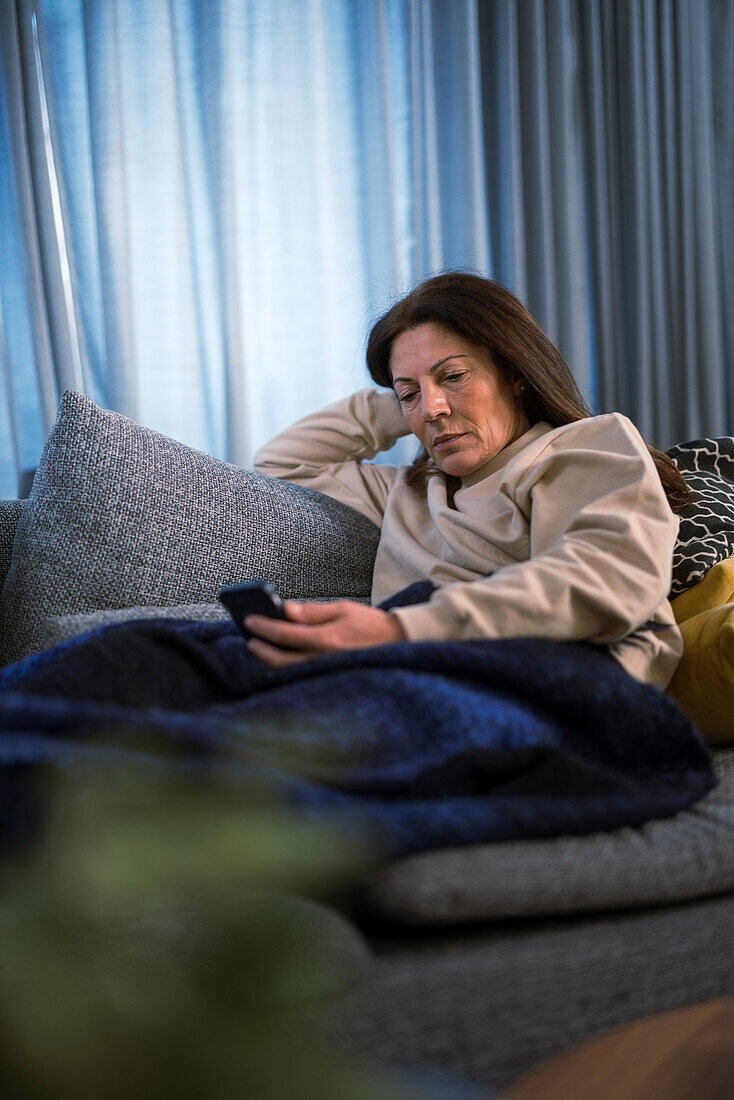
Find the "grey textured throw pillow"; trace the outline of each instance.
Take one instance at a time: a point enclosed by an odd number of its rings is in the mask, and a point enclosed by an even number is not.
[[[19,520],[7,577],[0,596],[0,657],[5,663],[46,647],[45,622],[63,616],[111,608],[213,603],[218,586],[257,576],[270,582],[284,598],[363,597],[369,595],[379,529],[356,511],[322,494],[227,464],[99,407],[87,397],[69,390],[62,398],[56,423],[48,438],[34,483]]]

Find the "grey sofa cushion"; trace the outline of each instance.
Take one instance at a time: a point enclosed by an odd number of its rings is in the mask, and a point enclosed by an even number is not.
[[[173,619],[191,621],[224,621],[230,617],[221,604],[204,604],[190,604],[168,607],[137,607],[101,610],[77,614],[45,616],[43,626],[46,647],[66,641],[83,633],[104,626],[137,620],[162,619]]]
[[[665,903],[734,890],[734,747],[715,751],[714,763],[720,782],[706,798],[670,819],[649,821],[644,826],[585,836],[476,845],[417,854],[389,864],[373,873],[364,888],[364,902],[372,912],[390,920],[418,926],[511,917],[611,909]]]
[[[352,509],[324,495],[227,464],[99,407],[85,396],[69,391],[61,399],[57,421],[49,435],[31,493],[20,516],[7,577],[0,598],[0,658],[7,663],[48,645],[45,624],[49,618],[112,608],[214,603],[219,585],[261,576],[285,597],[368,596],[379,532],[376,526]]]
[[[321,1022],[330,1040],[340,1042],[351,1054],[372,1059],[378,1065],[417,1066],[461,1074],[485,1089],[503,1089],[538,1062],[628,1021],[712,998],[734,995],[734,894],[636,911],[501,922],[477,926],[372,936],[376,959],[365,980],[325,1006],[328,1017]],[[556,1092],[570,1100],[597,1095],[614,1096],[614,1089],[594,1090],[590,1080],[590,1091]],[[663,1100],[653,1085],[646,1095]]]
[[[44,617],[43,626],[46,647],[54,645],[100,627],[137,620],[163,619],[174,620],[216,622],[229,620],[229,614],[220,603],[214,604],[187,604],[169,607],[149,606],[102,610],[83,613],[63,615],[48,615]],[[360,597],[358,602],[369,603],[369,599]]]
[[[17,527],[23,508],[23,500],[0,501],[0,590],[10,567],[12,546]]]

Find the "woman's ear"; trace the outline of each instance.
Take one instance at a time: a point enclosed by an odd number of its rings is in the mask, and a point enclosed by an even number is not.
[[[514,396],[518,398],[522,397],[526,391],[526,384],[524,379],[520,376],[516,376],[511,385]]]

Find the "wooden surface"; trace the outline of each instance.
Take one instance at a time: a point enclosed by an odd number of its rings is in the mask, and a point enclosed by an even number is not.
[[[644,1019],[609,1032],[553,1059],[525,1076],[501,1096],[503,1100],[734,1100],[734,998],[724,998]]]

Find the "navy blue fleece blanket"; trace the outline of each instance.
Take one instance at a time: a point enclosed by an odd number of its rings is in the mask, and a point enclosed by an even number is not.
[[[403,643],[327,656],[276,673],[251,656],[231,624],[147,621],[103,628],[0,671],[0,750],[4,781],[41,763],[68,769],[101,753],[139,754],[161,768],[226,769],[228,782],[242,783],[243,797],[265,787],[307,815],[327,816],[345,827],[366,826],[389,856],[449,845],[607,830],[675,814],[703,796],[715,783],[706,747],[679,707],[658,690],[635,682],[602,650],[590,645],[533,640]]]

